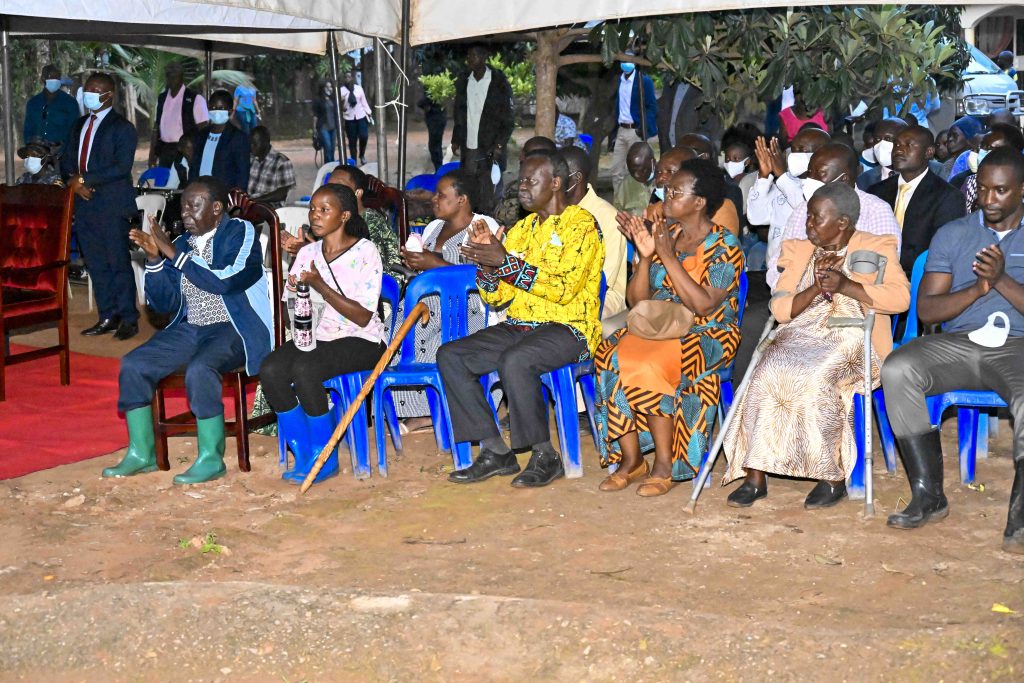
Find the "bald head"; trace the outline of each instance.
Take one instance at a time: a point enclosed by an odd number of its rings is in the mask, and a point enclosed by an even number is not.
[[[589,154],[579,147],[571,146],[559,150],[558,155],[564,159],[568,167],[569,173],[569,181],[566,187],[566,201],[571,204],[578,204],[587,193],[590,176],[591,163]]]
[[[647,142],[640,141],[631,145],[627,153],[626,162],[628,171],[633,178],[638,182],[645,185],[651,181],[654,175],[656,165],[654,151]]]
[[[874,134],[876,142],[883,140],[894,142],[897,134],[908,126],[907,122],[899,118],[886,118],[877,123]]]
[[[521,155],[525,156],[538,151],[546,151],[553,152],[557,150],[557,146],[552,139],[542,136],[535,136],[525,142],[521,150]]]
[[[858,176],[859,166],[859,156],[856,151],[846,145],[839,143],[829,143],[819,148],[811,157],[807,177],[816,179],[824,183],[841,182],[854,187]]]
[[[707,136],[701,134],[692,133],[682,136],[679,140],[679,146],[690,148],[695,151],[698,157],[710,160],[714,157],[716,153],[715,146]]]
[[[830,135],[823,130],[816,128],[807,128],[800,131],[793,139],[791,145],[792,151],[800,153],[813,153],[831,141]]]

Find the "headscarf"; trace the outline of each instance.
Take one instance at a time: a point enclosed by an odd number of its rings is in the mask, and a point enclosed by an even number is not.
[[[985,128],[983,124],[977,119],[971,116],[964,116],[953,123],[953,126],[958,128],[968,141],[972,140],[975,136],[983,132]]]

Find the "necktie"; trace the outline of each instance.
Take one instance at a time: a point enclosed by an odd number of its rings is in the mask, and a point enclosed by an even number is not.
[[[900,187],[895,207],[895,218],[901,230],[903,229],[905,213],[909,199],[910,191],[913,186],[908,183]]]
[[[87,169],[87,163],[89,155],[89,149],[94,123],[97,117],[95,114],[90,116],[89,124],[82,142],[79,160],[79,174],[84,174]]]

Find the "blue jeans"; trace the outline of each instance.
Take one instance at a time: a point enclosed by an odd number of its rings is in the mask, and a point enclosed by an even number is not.
[[[183,321],[155,333],[150,340],[124,356],[120,367],[118,410],[124,412],[151,404],[156,386],[161,380],[184,366],[187,398],[191,410],[197,419],[206,419],[223,414],[222,388],[222,374],[236,369],[246,363],[242,340],[230,322],[198,327]]]
[[[344,121],[346,139],[348,144],[349,156],[358,163],[365,155],[369,131],[368,120],[366,117],[358,119]]]
[[[321,141],[321,145],[324,153],[324,163],[329,163],[335,161],[336,141],[336,131],[327,129],[321,126],[318,132]]]

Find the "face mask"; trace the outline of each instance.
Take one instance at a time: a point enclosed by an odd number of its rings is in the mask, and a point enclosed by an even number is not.
[[[972,173],[977,173],[980,164],[991,151],[991,150],[982,149],[977,152],[973,151],[969,152],[967,164]]]
[[[1008,337],[1010,326],[1008,317],[1004,312],[996,311],[989,316],[985,326],[968,334],[969,339],[976,344],[990,348],[998,348],[1004,345]],[[998,319],[1002,319],[1002,326],[997,328],[996,323]]]
[[[889,169],[892,163],[892,154],[894,143],[886,140],[878,141],[873,149],[874,151],[874,156],[878,164]]]
[[[212,125],[223,125],[227,123],[230,117],[230,113],[226,110],[209,110],[209,119]]]
[[[101,100],[101,96],[99,93],[89,92],[83,92],[83,103],[87,110],[95,112],[102,108],[103,105]]]
[[[826,184],[814,178],[806,178],[802,180],[802,192],[805,198],[808,203],[816,191]]]
[[[42,169],[42,159],[38,157],[27,157],[24,161],[24,166],[27,172],[33,175],[37,174]]]
[[[490,180],[491,178],[491,184],[497,186],[501,179],[501,171],[499,165],[493,162],[491,169]]]
[[[747,159],[740,161],[727,161],[724,163],[724,167],[727,173],[730,177],[735,177],[744,171]]]
[[[664,201],[665,191],[664,187],[658,187],[653,190],[655,195],[659,201]]]
[[[47,91],[51,93],[54,93],[60,89],[61,85],[61,81],[58,79],[45,79],[44,86]]]
[[[865,148],[861,156],[864,161],[868,164],[874,165],[878,163],[875,156],[874,147],[870,148]]]
[[[807,172],[812,154],[808,153],[790,152],[787,163],[789,173],[795,177],[801,176]]]
[[[631,63],[621,63],[620,68],[623,73],[628,75],[634,72],[635,68],[635,64]]]

